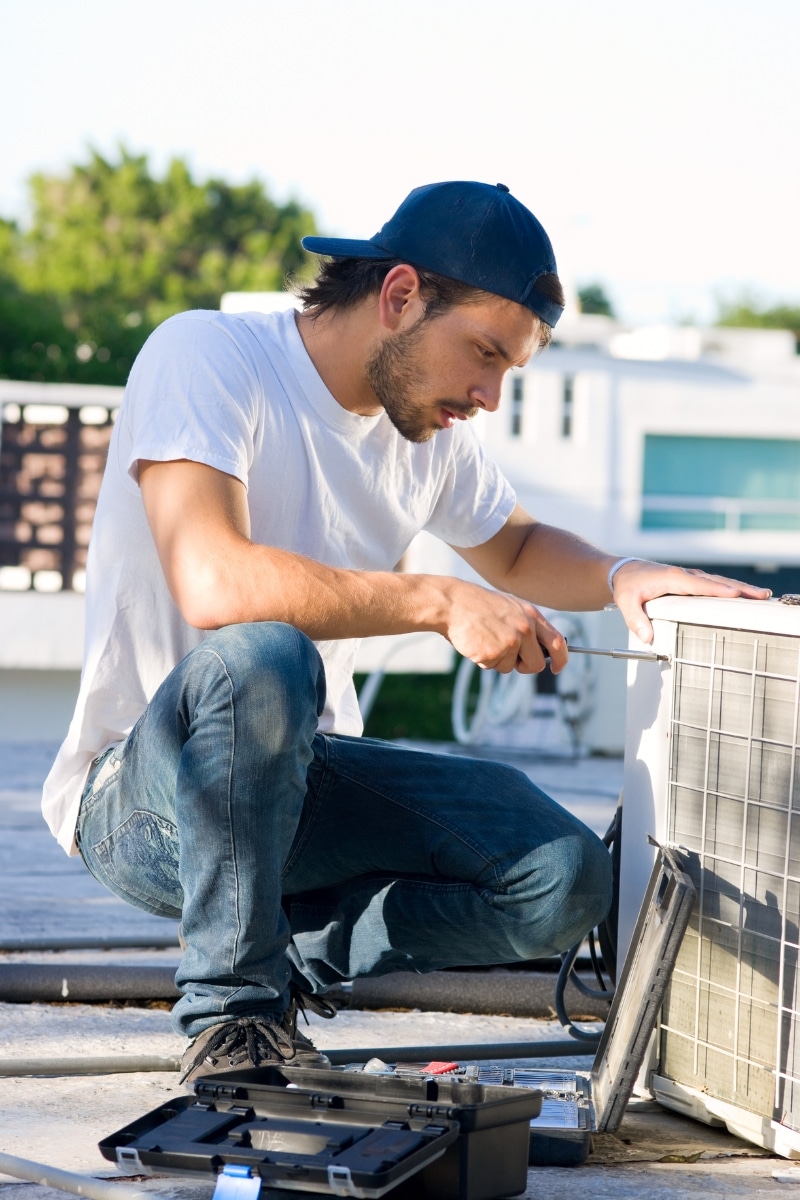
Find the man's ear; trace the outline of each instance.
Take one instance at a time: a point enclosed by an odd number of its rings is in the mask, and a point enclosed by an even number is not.
[[[410,328],[424,315],[425,305],[420,294],[420,278],[414,267],[408,264],[398,264],[387,273],[382,286],[379,298],[379,322],[390,332],[401,332]]]

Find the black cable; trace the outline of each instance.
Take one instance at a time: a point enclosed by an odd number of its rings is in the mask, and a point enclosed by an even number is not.
[[[608,915],[598,928],[597,933],[605,971],[612,983],[616,983],[617,973],[617,940],[619,909],[620,870],[621,860],[621,843],[623,812],[622,794],[620,795],[614,817],[603,840],[610,850],[612,865],[612,902]]]
[[[578,1040],[583,1041],[595,1048],[599,1045],[599,1035],[592,1031],[583,1030],[572,1022],[566,1011],[564,1000],[564,994],[567,982],[580,946],[580,942],[564,954],[555,989],[555,1004],[557,1015],[561,1023],[572,1037]]]
[[[589,933],[589,940],[590,954],[593,960],[596,976],[600,985],[599,989],[590,987],[577,973],[573,965],[571,973],[571,980],[574,986],[584,995],[593,999],[610,1000],[613,994],[606,986],[601,974],[601,970],[594,947],[593,933]]]
[[[595,939],[594,930],[589,933],[589,945],[590,955],[596,978],[602,993],[609,994],[609,990],[603,977],[602,968],[601,964],[598,958]]]
[[[619,868],[622,812],[622,797],[620,797],[615,814],[602,840],[611,853],[612,861],[612,903],[608,916],[597,928],[597,939],[600,945],[603,963],[602,968],[598,958],[594,930],[589,933],[589,950],[593,968],[600,989],[592,988],[579,978],[574,967],[582,943],[576,944],[562,956],[562,962],[556,982],[554,1000],[558,1019],[572,1037],[582,1041],[599,1043],[598,1036],[575,1025],[567,1013],[565,1001],[566,986],[570,979],[579,992],[591,999],[611,1000],[615,989],[607,987],[603,978],[603,969],[613,985],[616,980],[616,951],[617,937],[616,930],[619,900]]]

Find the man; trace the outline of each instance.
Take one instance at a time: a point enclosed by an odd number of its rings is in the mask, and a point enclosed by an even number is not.
[[[183,994],[173,1013],[174,1026],[192,1040],[184,1058],[185,1077],[273,1061],[327,1062],[296,1029],[297,1013],[335,981],[396,970],[509,962],[563,951],[604,917],[610,902],[609,858],[597,838],[510,767],[415,752],[363,738],[351,677],[355,637],[434,630],[478,665],[506,672],[564,668],[566,642],[533,604],[565,609],[600,608],[612,598],[641,638],[652,636],[642,603],[664,592],[763,597],[761,590],[692,571],[612,557],[527,515],[475,439],[466,418],[497,409],[504,375],[545,345],[564,305],[549,239],[535,217],[502,186],[454,182],[416,189],[370,242],[306,238],[306,247],[331,258],[304,293],[301,315],[190,313],[169,320],[152,335],[133,368],[110,448],[89,554],[85,664],[76,716],[45,788],[45,812],[56,835],[113,892],[147,911],[180,918],[185,949],[176,979]],[[424,527],[452,545],[492,588],[448,578],[392,572],[413,536]]]

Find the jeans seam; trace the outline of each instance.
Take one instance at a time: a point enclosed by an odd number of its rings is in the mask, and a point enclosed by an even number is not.
[[[227,815],[230,832],[230,847],[233,876],[236,919],[236,929],[229,966],[230,974],[234,975],[234,965],[238,956],[242,922],[241,918],[239,876],[237,864],[236,839],[233,817],[232,778],[233,774],[233,764],[236,752],[235,690],[231,676],[226,663],[218,652],[206,647],[206,652],[212,655],[220,663],[229,687],[228,718],[229,722],[231,751],[228,763],[226,794]]]
[[[302,823],[303,827],[296,841],[291,847],[281,874],[282,880],[286,878],[310,839],[323,806],[324,799],[330,789],[330,783],[331,773],[328,768],[328,758],[327,739],[324,739],[323,744],[325,748],[325,763],[320,769],[320,785],[314,794],[307,819]],[[307,774],[306,797],[310,791]]]
[[[236,726],[234,714],[234,688],[231,676],[224,658],[212,647],[202,645],[196,648],[198,656],[204,653],[214,658],[220,664],[229,688],[229,700],[227,706],[231,734],[230,743],[232,748],[228,763],[226,799],[228,826],[231,830],[229,848],[233,874],[234,888],[234,904],[236,916],[236,927],[229,964],[230,975],[234,975],[234,966],[237,956],[241,931],[241,914],[239,902],[239,883],[234,829],[232,811],[232,787],[233,761],[236,751]]]

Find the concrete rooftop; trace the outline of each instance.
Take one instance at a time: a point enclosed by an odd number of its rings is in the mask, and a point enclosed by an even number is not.
[[[140,1055],[179,1057],[184,1045],[171,1030],[166,1006],[136,1007],[72,1002],[68,995],[55,1003],[0,1003],[0,1151],[99,1178],[119,1178],[117,1170],[98,1153],[97,1141],[183,1090],[174,1071],[65,1076],[13,1074],[25,1060]],[[125,906],[96,885],[77,859],[68,859],[57,846],[38,815],[38,791],[56,747],[41,743],[18,745],[0,742],[0,944],[33,944],[63,938],[117,939],[174,936],[176,926]],[[773,1173],[792,1175],[792,1165],[722,1132],[665,1112],[651,1102],[634,1099],[618,1133],[597,1138],[587,1165],[575,1169],[530,1168],[525,1197],[573,1200],[577,1192],[585,1197],[632,1196],[676,1200],[701,1192],[710,1198],[751,1197],[793,1192],[791,1183],[780,1182]],[[349,1049],[366,1046],[564,1040],[559,1023],[540,1018],[418,1011],[365,1011],[349,1007],[328,1023],[311,1016],[312,1036],[321,1048]],[[621,782],[622,762],[611,759],[535,759],[516,753],[513,760],[544,788],[602,833],[612,816]],[[0,950],[0,982],[4,965],[25,962],[48,963],[61,969],[77,963],[174,966],[178,950],[157,950]],[[164,1177],[135,1184],[156,1195],[205,1200],[213,1190],[211,1183]],[[0,1200],[42,1200],[58,1194],[41,1184],[0,1176]],[[591,1058],[536,1059],[514,1064],[588,1069]]]

